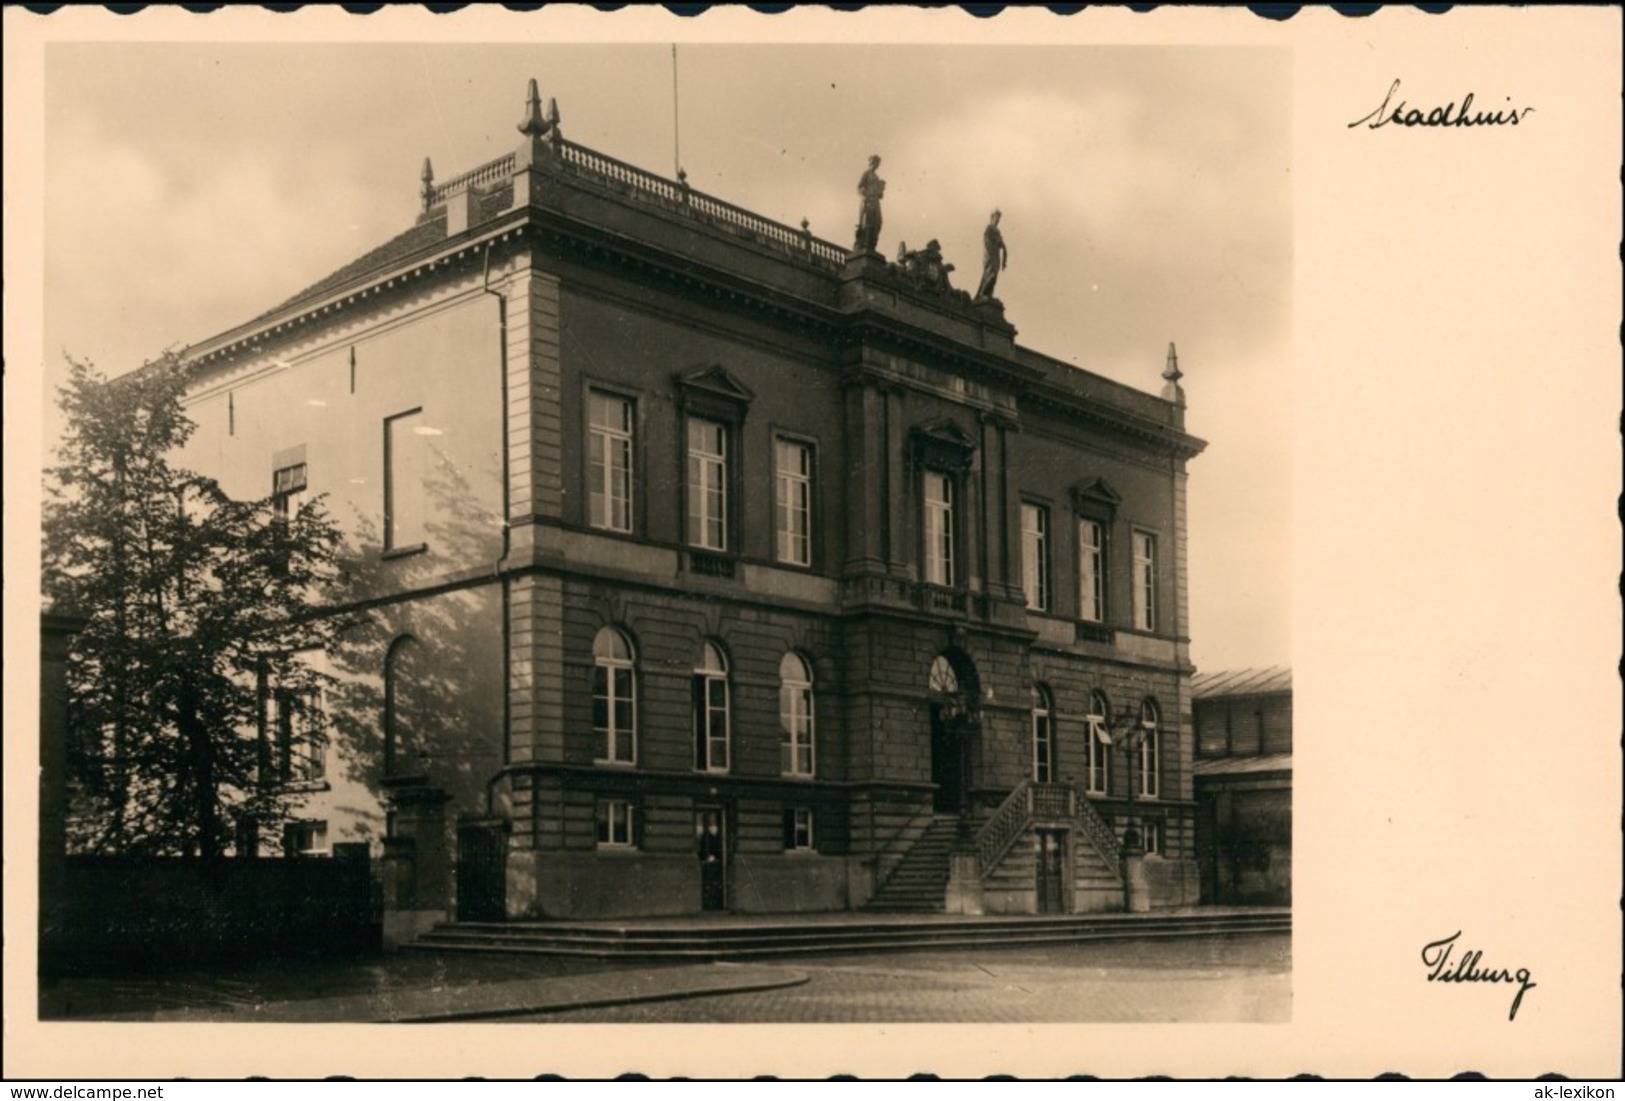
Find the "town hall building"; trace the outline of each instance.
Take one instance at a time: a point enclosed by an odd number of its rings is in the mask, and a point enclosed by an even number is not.
[[[263,728],[275,781],[305,794],[300,817],[274,838],[243,839],[311,857],[363,842],[380,858],[394,936],[450,919],[912,909],[973,913],[1071,912],[1194,904],[1198,896],[1186,567],[1186,465],[1205,445],[1184,431],[1184,395],[1171,346],[1160,394],[1143,393],[1021,346],[989,279],[977,295],[953,287],[936,248],[885,258],[878,249],[879,186],[864,191],[856,245],[835,244],[574,143],[532,87],[515,148],[465,174],[440,180],[426,162],[414,226],[263,316],[187,350],[196,433],[185,457],[239,498],[274,494],[279,508],[319,493],[347,533],[352,580],[333,605],[359,618],[335,653],[307,655],[332,677],[315,698],[265,686]]]

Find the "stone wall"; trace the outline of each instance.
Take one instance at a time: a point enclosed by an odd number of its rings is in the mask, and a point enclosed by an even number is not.
[[[51,882],[41,883],[40,961],[42,973],[190,966],[235,959],[264,959],[373,950],[379,946],[380,912],[371,866],[363,851],[342,858],[234,859],[210,863],[174,858],[71,857],[58,866]]]

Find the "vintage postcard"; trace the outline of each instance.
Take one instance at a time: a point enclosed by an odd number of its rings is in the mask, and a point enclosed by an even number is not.
[[[1620,1074],[1620,12],[1616,10],[1306,11],[1278,20],[1240,10],[672,13],[559,8],[533,12],[6,11],[6,1044],[8,1077],[1057,1076],[1614,1077]]]

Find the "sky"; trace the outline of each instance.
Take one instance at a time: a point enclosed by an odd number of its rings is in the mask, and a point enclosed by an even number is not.
[[[1188,401],[1187,429],[1210,444],[1189,466],[1191,651],[1199,670],[1290,663],[1292,282],[1291,71],[1288,51],[1255,47],[1177,47],[679,45],[586,45],[457,45],[60,43],[46,50],[44,368],[49,393],[68,354],[115,374],[244,322],[411,225],[425,156],[443,180],[513,149],[528,78],[558,102],[565,137],[666,177],[681,163],[695,188],[847,246],[856,216],[856,181],[871,153],[882,155],[886,191],[882,253],[939,239],[960,288],[974,290],[987,214],[997,206],[1011,259],[997,290],[1023,345],[1123,383],[1157,393],[1168,343],[1177,342]]]

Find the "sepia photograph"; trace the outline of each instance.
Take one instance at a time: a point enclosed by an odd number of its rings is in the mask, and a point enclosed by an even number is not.
[[[46,745],[41,1015],[270,1020],[935,1021],[1286,1020],[1290,1014],[1291,776],[1288,501],[1291,226],[1288,51],[1223,47],[479,46],[76,44],[48,56],[46,347],[63,351],[45,523],[45,628],[60,647],[60,746]]]
[[[1239,12],[811,12],[605,13],[215,12],[8,14],[7,115],[7,147],[7,1010],[55,1072],[207,1076],[1274,1076],[1617,1071],[1619,937],[1618,54],[1580,13],[1261,17]]]

